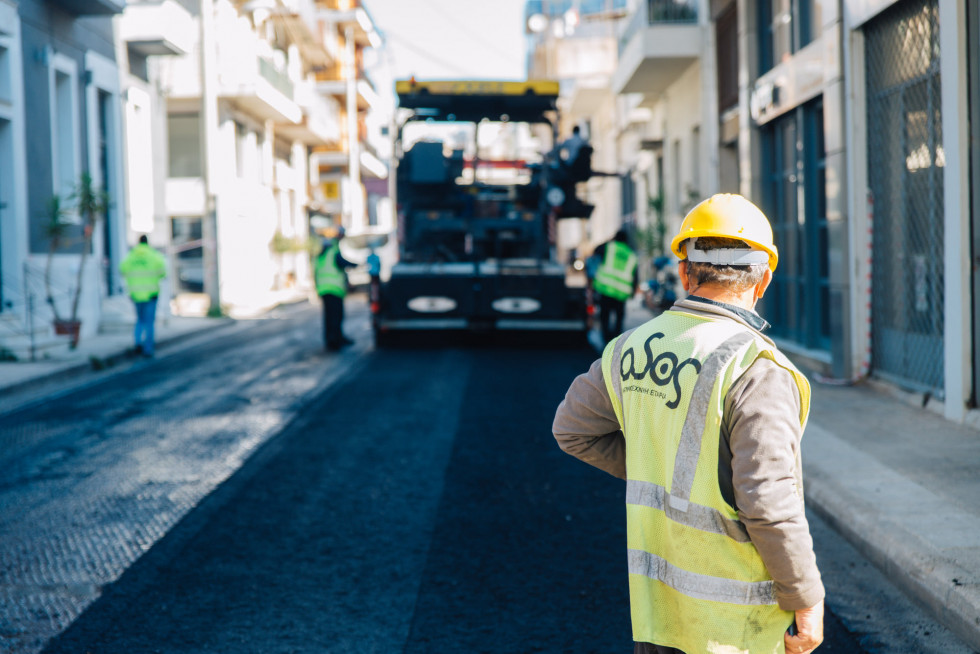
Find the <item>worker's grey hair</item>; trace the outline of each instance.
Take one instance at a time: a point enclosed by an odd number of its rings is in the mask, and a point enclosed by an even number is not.
[[[694,287],[706,284],[715,284],[729,288],[737,292],[742,292],[755,286],[763,279],[767,266],[763,265],[732,266],[728,265],[717,265],[709,263],[687,261],[687,274]],[[740,248],[747,247],[746,242],[736,239],[717,237],[698,237],[697,242],[698,250],[706,250]]]

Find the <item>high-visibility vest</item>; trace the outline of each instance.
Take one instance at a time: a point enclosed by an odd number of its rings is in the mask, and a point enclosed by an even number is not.
[[[315,282],[318,295],[330,294],[343,298],[346,294],[346,275],[336,264],[336,257],[339,251],[339,245],[335,242],[321,254],[316,261],[315,272]]]
[[[632,295],[634,286],[633,281],[634,272],[637,265],[637,258],[634,252],[625,244],[615,241],[611,241],[606,245],[604,258],[596,273],[593,285],[595,290],[601,294],[619,300],[626,300]]]
[[[602,366],[606,387],[626,441],[628,564],[633,641],[673,647],[692,653],[784,653],[784,633],[793,621],[794,613],[781,610],[774,599],[773,581],[737,513],[721,494],[717,469],[725,397],[736,380],[761,356],[792,372],[801,400],[800,424],[805,427],[810,399],[809,381],[764,336],[732,320],[708,318],[673,309],[610,342],[603,353]]]
[[[120,264],[120,271],[124,277],[130,297],[136,302],[145,302],[159,295],[160,285],[160,280],[166,276],[166,260],[161,254],[147,244],[140,243],[131,250]]]

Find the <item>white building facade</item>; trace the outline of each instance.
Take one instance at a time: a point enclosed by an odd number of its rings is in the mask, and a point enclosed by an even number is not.
[[[219,309],[232,315],[245,315],[273,304],[286,291],[310,288],[311,215],[322,212],[318,153],[344,141],[344,106],[319,80],[340,62],[331,8],[308,0],[291,3],[254,2],[243,5],[219,0],[213,3],[209,24],[200,29],[192,52],[160,63],[160,81],[167,101],[168,169],[163,199],[172,237],[178,312],[192,313]]]
[[[953,420],[975,420],[980,312],[976,294],[980,225],[980,148],[975,147],[980,123],[980,72],[973,64],[980,53],[980,9],[958,0],[631,0],[619,24],[616,66],[606,85],[569,84],[563,106],[574,122],[589,125],[596,169],[619,173],[619,194],[604,188],[613,178],[593,179],[595,213],[588,229],[593,242],[602,242],[620,225],[635,224],[634,236],[659,222],[652,248],[668,255],[667,243],[691,204],[716,192],[739,192],[756,202],[770,217],[781,256],[773,285],[760,306],[780,344],[828,377],[846,382],[869,377],[911,394]]]
[[[119,292],[113,273],[123,251],[122,216],[120,209],[125,203],[121,108],[119,104],[119,72],[114,56],[112,16],[122,11],[124,5],[110,0],[66,0],[62,2],[0,2],[0,357],[42,357],[49,348],[67,347],[68,340],[55,334],[68,326],[83,338],[98,331],[103,297]],[[105,209],[90,228],[83,227],[85,217],[77,211],[75,196],[83,180],[90,180],[92,188],[106,193]],[[57,222],[61,226],[57,240],[50,238],[55,197],[61,209]]]

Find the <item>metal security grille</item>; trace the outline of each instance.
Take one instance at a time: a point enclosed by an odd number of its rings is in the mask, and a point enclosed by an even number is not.
[[[943,386],[943,247],[944,225],[943,182],[944,153],[942,148],[939,25],[938,0],[903,0],[879,16],[866,29],[868,176],[873,199],[872,362],[875,374],[914,390],[941,393]]]
[[[772,324],[772,335],[793,341],[809,349],[830,350],[830,256],[826,202],[826,160],[823,130],[823,100],[819,98],[766,124],[761,130],[764,178],[763,207],[772,224],[774,239],[779,252],[779,265],[774,273],[772,285],[762,301],[763,313]]]

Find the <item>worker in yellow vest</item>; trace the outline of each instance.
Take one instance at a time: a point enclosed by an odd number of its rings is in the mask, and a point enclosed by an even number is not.
[[[634,652],[644,654],[798,654],[812,652],[823,640],[823,587],[804,510],[800,442],[808,416],[810,393],[808,381],[764,333],[769,324],[753,310],[772,280],[778,257],[769,222],[757,207],[739,195],[719,194],[705,200],[689,212],[672,242],[682,286],[690,295],[660,315],[608,343],[601,358],[573,382],[556,414],[552,431],[562,450],[626,481],[628,569]]]
[[[154,357],[155,345],[154,325],[157,301],[160,289],[160,280],[165,277],[167,264],[164,256],[150,246],[146,235],[141,235],[138,243],[127,255],[120,264],[120,271],[124,277],[127,289],[136,309],[136,321],[134,329],[135,352],[149,358]]]
[[[638,291],[637,256],[628,243],[627,233],[623,230],[619,230],[613,239],[598,246],[592,255],[598,263],[592,283],[594,289],[599,296],[600,322],[603,342],[608,342],[623,331],[626,301]]]
[[[347,278],[345,270],[354,264],[345,259],[340,252],[339,243],[346,233],[341,225],[332,230],[332,238],[325,238],[322,242],[322,249],[315,262],[314,269],[316,290],[322,301],[323,313],[323,332],[326,351],[336,351],[354,342],[343,334],[342,327],[344,312],[344,301],[347,291]]]

